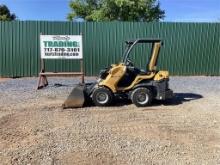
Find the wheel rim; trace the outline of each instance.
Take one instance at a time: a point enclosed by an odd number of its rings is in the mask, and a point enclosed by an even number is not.
[[[100,104],[104,104],[108,102],[109,98],[108,94],[104,92],[99,92],[96,97],[96,99]]]
[[[149,97],[148,94],[147,94],[143,92],[142,92],[138,95],[137,100],[139,103],[139,104],[143,104],[142,105],[147,103],[149,101]]]

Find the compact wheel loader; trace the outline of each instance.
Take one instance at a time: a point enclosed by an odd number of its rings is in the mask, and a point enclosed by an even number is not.
[[[100,72],[99,78],[95,83],[80,84],[74,88],[67,99],[63,104],[63,108],[70,108],[83,107],[86,103],[91,101],[97,106],[107,106],[112,104],[118,98],[125,98],[129,99],[138,107],[142,107],[151,105],[153,99],[162,100],[168,99],[173,97],[173,91],[169,89],[169,75],[168,71],[160,71],[156,70],[156,66],[158,57],[162,43],[161,39],[135,39],[137,40],[126,41],[127,47],[123,56],[122,62],[118,64],[113,64],[109,67],[105,69]],[[144,71],[135,67],[129,57],[131,50],[138,44],[151,44],[152,48],[150,58],[147,66],[147,70]]]

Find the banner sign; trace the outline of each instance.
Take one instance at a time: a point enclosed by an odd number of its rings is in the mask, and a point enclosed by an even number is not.
[[[80,35],[40,35],[41,56],[42,59],[82,59],[83,57],[82,48],[83,50],[82,43],[82,36]]]

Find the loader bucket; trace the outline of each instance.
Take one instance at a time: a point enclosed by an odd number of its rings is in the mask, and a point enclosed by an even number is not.
[[[80,84],[78,85],[73,89],[68,97],[65,101],[63,105],[62,105],[64,109],[67,108],[78,108],[83,107],[84,104],[86,100],[85,91],[84,93],[85,85],[82,85]]]

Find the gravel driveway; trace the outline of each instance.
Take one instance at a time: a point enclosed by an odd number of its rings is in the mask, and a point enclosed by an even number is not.
[[[133,164],[137,165],[146,164],[215,164],[220,164],[220,77],[171,77],[170,86],[174,91],[176,95],[172,101],[168,102],[154,102],[153,107],[137,108],[133,105],[128,103],[119,103],[110,107],[89,107],[74,109],[62,109],[61,105],[72,89],[77,82],[71,78],[49,78],[49,87],[36,91],[37,78],[6,79],[0,82],[0,164],[72,164]],[[87,78],[86,81],[93,81],[95,78]]]

